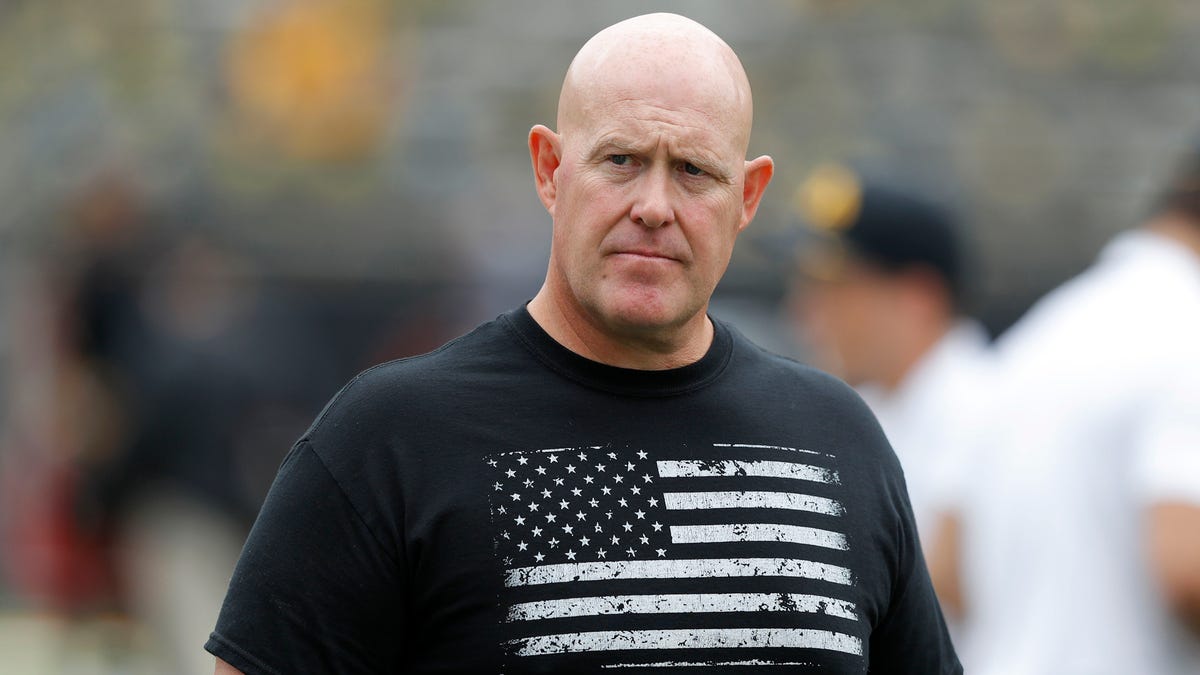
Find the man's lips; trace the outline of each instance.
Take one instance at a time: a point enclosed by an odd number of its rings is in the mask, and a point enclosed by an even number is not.
[[[645,249],[627,249],[615,251],[612,255],[637,257],[640,258],[679,262],[677,258],[662,252]]]

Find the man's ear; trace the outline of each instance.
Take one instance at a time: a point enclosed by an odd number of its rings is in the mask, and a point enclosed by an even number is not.
[[[774,163],[771,157],[764,155],[745,162],[745,177],[743,189],[743,211],[741,220],[739,224],[739,231],[747,227],[754,217],[766,188],[774,174]]]
[[[530,131],[528,140],[537,193],[548,212],[553,216],[557,193],[556,171],[561,163],[561,137],[550,129],[542,125],[535,125]]]

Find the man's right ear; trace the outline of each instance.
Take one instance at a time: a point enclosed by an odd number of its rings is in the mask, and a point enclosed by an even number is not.
[[[561,137],[550,129],[542,125],[535,125],[530,131],[528,140],[537,193],[548,212],[553,216],[557,193],[556,173],[561,161]]]

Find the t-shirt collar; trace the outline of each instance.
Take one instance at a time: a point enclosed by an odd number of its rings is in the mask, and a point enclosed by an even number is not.
[[[526,307],[522,306],[500,317],[519,341],[544,365],[559,374],[585,386],[627,396],[659,397],[676,395],[699,389],[713,382],[726,368],[731,358],[733,341],[729,327],[710,317],[714,327],[713,342],[700,360],[682,367],[663,370],[640,370],[617,367],[594,361],[571,351],[553,339],[532,317]]]

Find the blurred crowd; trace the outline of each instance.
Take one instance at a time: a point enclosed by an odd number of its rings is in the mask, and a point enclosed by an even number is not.
[[[563,63],[595,29],[644,10],[641,3],[529,3],[284,0],[226,3],[131,0],[113,3],[18,0],[0,4],[0,184],[0,432],[0,658],[21,672],[210,672],[212,658],[201,650],[242,542],[283,455],[340,385],[369,364],[426,351],[530,297],[544,269],[548,224],[533,192],[523,140],[530,124],[551,121]],[[715,1],[663,5],[708,23],[743,55],[757,98],[754,150],[772,154],[781,169],[753,228],[744,237],[713,307],[760,343],[831,371],[854,385],[872,407],[901,459],[930,569],[969,673],[1200,673],[1200,193],[1200,11],[1187,2],[923,0],[900,7],[862,0],[760,3],[752,13]]]

